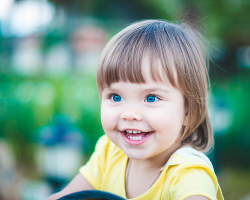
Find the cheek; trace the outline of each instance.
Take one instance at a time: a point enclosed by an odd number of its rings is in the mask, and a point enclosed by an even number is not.
[[[182,110],[168,108],[167,109],[153,110],[149,113],[151,113],[148,118],[149,122],[151,122],[150,124],[155,130],[159,130],[159,132],[164,133],[180,133],[182,127],[183,121],[183,115],[181,111]]]
[[[108,107],[104,105],[104,107],[102,104],[101,111],[101,121],[103,128],[105,132],[111,130],[115,128],[117,123],[116,115],[115,110],[111,109]]]

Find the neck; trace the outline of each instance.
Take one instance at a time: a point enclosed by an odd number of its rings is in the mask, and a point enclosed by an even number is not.
[[[179,144],[177,144],[172,146],[167,150],[162,152],[161,153],[147,159],[141,160],[130,159],[130,162],[134,164],[131,165],[139,170],[144,171],[151,171],[158,170],[166,164],[166,163],[174,152],[182,146]]]

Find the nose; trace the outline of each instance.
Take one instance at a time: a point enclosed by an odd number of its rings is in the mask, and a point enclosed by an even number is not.
[[[120,117],[122,118],[120,119],[131,121],[141,121],[142,119],[142,115],[133,111],[129,110],[131,111],[126,111],[122,113]]]

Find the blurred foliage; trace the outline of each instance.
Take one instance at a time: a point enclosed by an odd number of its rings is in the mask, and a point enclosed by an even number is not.
[[[43,37],[42,44],[42,48],[43,52],[47,52],[51,47],[57,44],[64,43],[62,42],[68,41],[68,32],[67,34],[66,30],[53,30],[51,31],[47,31]]]
[[[219,182],[223,192],[224,198],[227,200],[245,199],[245,200],[249,199],[249,186],[250,174],[249,170],[243,170],[239,168],[228,168],[224,170],[223,174],[220,174],[222,175],[217,178],[219,178]],[[245,197],[248,196],[247,198],[243,198],[241,197]]]
[[[100,0],[86,0],[82,1],[76,0],[71,1],[63,0],[49,0],[56,5],[62,5],[68,13],[74,16],[84,15],[102,19],[103,20],[113,19],[117,20],[121,19],[130,20],[138,19],[147,18],[150,12],[151,18],[160,18],[166,14],[165,10],[158,1],[142,0],[129,0],[125,1],[107,0],[104,1]]]
[[[244,70],[245,73],[241,72],[243,74],[235,74],[227,79],[223,78],[219,79],[220,78],[213,79],[211,80],[212,84],[212,93],[216,94],[217,98],[225,99],[229,109],[232,114],[232,120],[230,128],[222,137],[223,138],[218,138],[218,143],[220,146],[216,147],[217,141],[215,136],[215,151],[218,147],[220,150],[220,157],[221,161],[218,161],[224,166],[229,166],[250,168],[250,160],[246,159],[250,153],[249,145],[250,143],[250,130],[248,125],[250,117],[250,107],[248,103],[250,98],[250,79],[249,81],[250,71],[248,70]],[[213,106],[216,107],[216,105]]]
[[[0,137],[3,137],[10,141],[13,146],[18,164],[33,165],[33,158],[34,146],[36,138],[35,132],[36,128],[49,124],[52,119],[52,117],[55,113],[62,114],[70,118],[71,121],[74,125],[87,133],[90,143],[88,152],[92,152],[96,141],[103,133],[100,121],[100,107],[99,98],[95,86],[95,76],[84,76],[70,75],[66,77],[56,78],[48,77],[44,76],[40,77],[24,77],[7,74],[0,76]]]
[[[69,16],[88,16],[101,19],[99,20],[118,20],[120,19],[130,21],[153,18],[170,20],[171,21],[187,21],[195,23],[197,25],[202,27],[206,33],[207,37],[215,39],[218,38],[224,43],[229,46],[236,46],[248,43],[250,43],[250,28],[249,23],[250,1],[246,0],[207,0],[203,1],[191,0],[178,0],[174,1],[166,0],[156,0],[152,1],[148,0],[129,0],[125,1],[107,0],[83,0],[85,1],[77,0],[68,1],[66,0],[49,0],[57,6],[63,6]]]

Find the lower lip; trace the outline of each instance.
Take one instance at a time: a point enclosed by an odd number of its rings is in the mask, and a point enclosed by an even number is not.
[[[128,144],[135,145],[139,145],[143,143],[148,140],[149,137],[151,136],[153,132],[150,132],[146,137],[141,140],[131,140],[128,138],[126,136],[124,131],[121,131],[121,134],[123,138]]]

